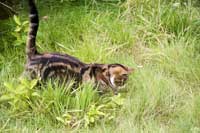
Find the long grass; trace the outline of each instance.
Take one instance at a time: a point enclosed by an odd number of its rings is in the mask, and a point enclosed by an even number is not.
[[[37,40],[37,44],[39,51],[54,51],[71,54],[85,62],[112,63],[120,63],[136,68],[135,72],[131,75],[128,83],[126,87],[126,92],[116,96],[109,93],[101,95],[90,85],[84,85],[74,92],[69,91],[71,86],[60,86],[49,84],[36,88],[29,87],[34,84],[34,81],[18,80],[21,74],[25,63],[25,44],[22,43],[16,46],[16,39],[13,35],[16,25],[13,19],[6,21],[0,21],[1,25],[0,68],[0,131],[17,132],[66,132],[70,131],[87,132],[200,132],[200,44],[200,9],[198,0],[194,1],[188,0],[183,1],[175,0],[171,1],[157,0],[148,0],[104,1],[87,0],[85,1],[51,1],[48,3],[41,1],[37,1],[41,20]],[[27,11],[25,6],[18,15],[22,22],[27,20]],[[42,16],[49,16],[44,20]]]

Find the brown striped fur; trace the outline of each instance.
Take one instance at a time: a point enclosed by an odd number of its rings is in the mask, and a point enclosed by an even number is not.
[[[26,74],[32,79],[36,78],[40,78],[43,82],[44,81],[48,79],[58,79],[61,81],[68,81],[74,79],[78,85],[83,82],[90,82],[92,81],[95,85],[99,85],[100,90],[105,90],[108,88],[112,88],[112,89],[116,94],[119,86],[123,86],[126,82],[128,78],[128,75],[134,70],[130,68],[120,64],[87,64],[82,62],[76,58],[72,56],[66,54],[56,53],[44,53],[42,54],[37,51],[36,46],[36,37],[39,24],[39,19],[37,9],[34,0],[28,0],[29,2],[29,10],[30,8],[29,15],[30,23],[28,36],[26,50],[27,57],[27,61],[25,69]]]

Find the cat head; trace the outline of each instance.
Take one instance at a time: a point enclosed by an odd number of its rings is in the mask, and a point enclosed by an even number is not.
[[[84,74],[91,78],[92,77],[94,77],[96,83],[98,83],[100,87],[100,89],[104,90],[106,88],[104,87],[108,87],[112,88],[112,89],[115,94],[118,92],[118,88],[125,85],[128,79],[128,77],[134,70],[133,68],[129,68],[129,67],[119,64],[90,64],[88,67],[88,73],[86,73]]]

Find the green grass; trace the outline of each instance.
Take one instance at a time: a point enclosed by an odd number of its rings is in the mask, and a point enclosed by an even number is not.
[[[70,86],[66,87],[49,84],[40,88],[29,88],[32,82],[28,81],[19,82],[19,78],[23,70],[25,62],[25,46],[23,42],[17,46],[15,45],[16,41],[14,37],[11,33],[15,31],[16,25],[12,19],[7,21],[0,21],[1,36],[0,57],[0,96],[4,96],[4,100],[0,101],[0,131],[16,132],[65,132],[69,131],[88,132],[200,132],[200,42],[200,11],[199,2],[187,0],[183,1],[176,0],[172,1],[156,0],[129,0],[122,2],[98,2],[86,0],[86,2],[82,1],[74,2],[50,2],[46,4],[42,1],[37,3],[39,9],[40,17],[47,15],[49,19],[45,20],[41,19],[40,24],[37,41],[39,51],[43,52],[47,51],[51,52],[56,51],[73,55],[85,62],[114,63],[121,63],[132,67],[137,70],[131,75],[127,87],[126,85],[127,92],[117,96],[112,96],[112,94],[100,95],[89,85],[85,85],[77,91],[72,94],[69,91]],[[27,20],[27,11],[25,7],[19,15],[22,22]],[[5,95],[12,99],[6,100]],[[142,68],[138,68],[137,65],[142,65]],[[25,31],[19,35],[23,36]]]

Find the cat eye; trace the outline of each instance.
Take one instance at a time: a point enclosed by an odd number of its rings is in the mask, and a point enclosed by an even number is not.
[[[125,74],[122,74],[122,77],[127,77],[129,75]]]
[[[104,72],[108,69],[104,68],[103,67],[102,72]]]

